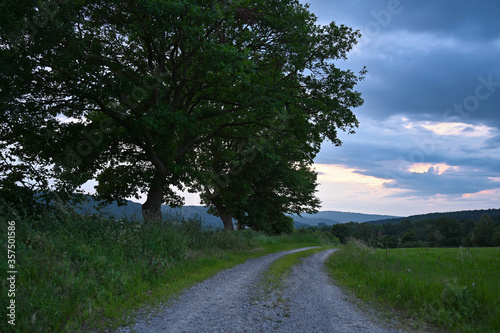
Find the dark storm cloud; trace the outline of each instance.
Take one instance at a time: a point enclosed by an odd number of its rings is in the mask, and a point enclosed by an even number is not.
[[[500,10],[500,3],[496,0],[483,0],[479,1],[461,0],[413,0],[352,0],[348,1],[340,0],[310,0],[311,8],[323,23],[333,20],[339,23],[344,23],[366,32],[366,35],[393,31],[401,29],[408,31],[428,33],[428,32],[454,36],[467,40],[477,41],[478,39],[487,40],[496,39],[500,30],[500,20],[498,20],[498,14]]]
[[[484,144],[486,144],[481,148],[486,149],[500,149],[500,135],[498,135],[489,139],[485,140]],[[500,164],[498,167],[499,167],[500,170]]]
[[[369,71],[365,83],[358,86],[366,102],[360,112],[369,113],[373,117],[387,117],[394,114],[404,114],[417,119],[448,121],[452,116],[466,122],[488,122],[500,128],[500,62],[500,21],[498,17],[500,10],[500,1],[487,0],[478,2],[466,1],[432,1],[390,0],[360,1],[312,1],[312,11],[316,8],[320,21],[332,19],[360,29],[364,35],[361,39],[359,52],[351,52],[349,66],[356,69],[366,65]],[[475,89],[485,81],[489,82],[488,90],[480,91],[488,98],[477,100]],[[474,112],[462,111],[453,107],[462,105],[467,101]]]
[[[396,179],[383,185],[387,188],[396,188],[409,190],[409,195],[416,195],[422,197],[430,197],[438,195],[453,196],[453,197],[460,196],[471,193],[475,193],[486,190],[497,188],[499,184],[488,177],[474,173],[449,171],[439,175],[432,167],[428,172],[420,173],[407,173],[395,178]]]
[[[418,119],[424,118],[436,121],[446,121],[445,113],[450,109],[454,112],[446,115],[460,117],[468,121],[475,117],[483,120],[492,119],[498,121],[498,106],[500,102],[500,70],[495,76],[487,69],[478,68],[482,60],[475,56],[471,58],[460,57],[452,52],[435,52],[435,53],[413,58],[398,58],[394,56],[397,60],[376,61],[367,59],[367,66],[370,70],[365,83],[359,86],[365,100],[365,105],[374,117],[381,116],[387,117],[394,114],[414,115]],[[454,105],[465,105],[466,109],[462,112],[454,110]]]
[[[402,13],[402,19],[405,19],[407,28],[415,31],[432,32],[441,32],[458,36],[464,39],[476,41],[479,39],[494,39],[498,37],[498,31],[500,31],[500,22],[498,19],[498,15],[500,8],[500,3],[496,0],[484,0],[478,1],[462,0],[458,1],[454,0],[421,0],[417,1],[410,1],[407,6],[407,10]]]

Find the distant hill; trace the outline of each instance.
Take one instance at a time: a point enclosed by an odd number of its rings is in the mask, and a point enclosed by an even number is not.
[[[166,205],[162,205],[162,211],[165,217],[170,215],[175,216],[181,215],[185,218],[193,218],[197,217],[201,219],[204,226],[209,226],[213,228],[224,228],[221,220],[219,217],[212,215],[207,212],[208,208],[201,206],[185,206],[178,208],[172,208]]]
[[[306,228],[310,226],[316,226],[321,223],[328,225],[349,222],[364,222],[383,219],[396,218],[395,216],[383,215],[377,215],[345,212],[333,211],[321,211],[316,214],[304,214],[300,217],[296,215],[290,215],[294,220],[295,228]],[[222,222],[219,217],[208,214],[207,208],[200,206],[184,206],[180,208],[172,208],[163,204],[162,211],[165,216],[171,215],[175,216],[180,215],[189,218],[198,217],[203,221],[203,225],[213,227],[218,227],[222,228]],[[100,210],[100,211],[116,218],[124,218],[142,221],[142,207],[140,203],[130,201],[124,206],[119,206],[115,203],[108,205]],[[77,208],[77,211],[83,213],[96,213],[97,209],[95,207],[98,203],[90,196],[87,203]]]
[[[316,226],[321,223],[328,225],[332,225],[334,224],[341,223],[340,221],[334,220],[327,218],[320,218],[322,217],[315,218],[311,218],[301,217],[294,215],[288,215],[293,218],[295,223],[299,223],[305,227],[314,226]]]
[[[402,218],[395,218],[383,219],[368,221],[369,223],[374,225],[393,224],[397,224],[404,220],[416,221],[420,220],[433,219],[437,219],[443,217],[447,217],[459,220],[467,220],[478,221],[483,214],[487,214],[491,216],[500,215],[500,209],[489,209],[485,210],[480,210],[458,211],[453,212],[433,213],[418,215],[414,215]]]
[[[91,195],[86,197],[87,202],[82,203],[75,206],[75,210],[79,213],[96,214],[94,213],[100,212],[111,216],[117,218],[124,218],[132,220],[137,220],[142,221],[142,204],[128,200],[124,206],[118,206],[116,202],[113,203],[99,209],[97,207],[98,203]]]
[[[142,221],[142,204],[128,200],[125,206],[118,206],[116,202],[99,209],[95,206],[99,203],[89,196],[87,202],[76,207],[76,211],[80,213],[97,213],[98,211],[118,219],[121,218],[132,220]],[[222,222],[219,217],[208,214],[207,208],[200,206],[184,206],[180,208],[172,208],[166,205],[162,205],[162,212],[164,216],[182,216],[185,218],[191,218],[198,217],[201,219],[204,226],[217,227],[223,227]]]
[[[321,211],[316,214],[301,214],[301,217],[295,215],[291,215],[294,219],[295,222],[299,222],[310,226],[312,225],[316,226],[320,223],[324,223],[327,225],[331,225],[341,223],[353,222],[357,222],[361,223],[376,220],[386,219],[401,218],[396,216],[386,215],[367,214],[347,212],[333,211]]]

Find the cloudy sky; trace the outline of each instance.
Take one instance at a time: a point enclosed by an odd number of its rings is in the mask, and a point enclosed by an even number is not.
[[[338,65],[358,72],[365,64],[369,72],[357,90],[362,93],[366,103],[354,111],[361,123],[355,135],[341,135],[344,142],[341,148],[325,143],[315,161],[320,183],[318,195],[322,202],[322,210],[332,210],[401,215],[489,208],[500,208],[500,19],[500,2],[496,0],[467,1],[463,0],[309,0],[311,11],[317,15],[319,23],[324,24],[334,21],[360,30],[363,36],[357,46],[349,55],[349,60]]]

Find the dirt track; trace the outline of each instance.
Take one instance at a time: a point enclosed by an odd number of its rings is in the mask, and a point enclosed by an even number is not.
[[[304,259],[302,263],[294,267],[288,278],[284,283],[284,290],[264,295],[259,282],[268,265],[282,256],[309,248],[281,252],[250,260],[240,265],[219,273],[213,277],[191,288],[169,306],[161,310],[154,316],[150,314],[146,318],[138,319],[134,325],[122,328],[117,332],[194,332],[198,333],[213,332],[287,332],[372,332],[379,333],[396,331],[381,327],[373,322],[353,305],[346,300],[346,296],[336,287],[331,282],[323,269],[323,263],[334,250],[326,250]]]

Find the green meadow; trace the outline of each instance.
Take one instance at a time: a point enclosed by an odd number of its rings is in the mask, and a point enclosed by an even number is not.
[[[432,327],[453,332],[500,332],[500,248],[422,248],[385,250],[372,248],[359,241],[352,241],[328,259],[327,268],[336,281],[364,301],[375,304],[384,309],[392,309],[394,315],[404,318],[413,328]]]

